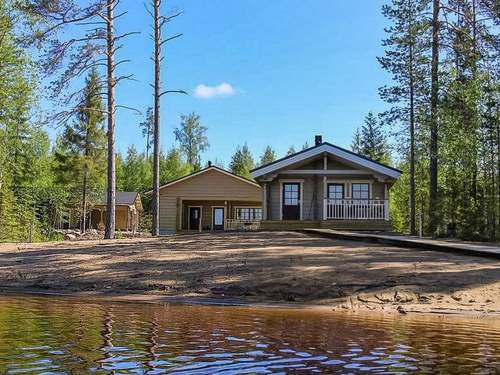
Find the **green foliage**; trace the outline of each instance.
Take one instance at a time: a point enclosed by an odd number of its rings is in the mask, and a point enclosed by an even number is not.
[[[235,174],[246,178],[251,179],[251,175],[250,171],[254,168],[254,163],[252,155],[249,148],[246,142],[242,147],[238,146],[235,152],[232,157],[230,165],[231,172]]]
[[[286,155],[284,156],[288,156],[296,153],[296,151],[293,145],[291,145],[287,151]]]
[[[270,163],[276,160],[277,159],[276,154],[277,153],[273,150],[271,146],[267,146],[263,154],[260,159],[260,165],[265,165]]]
[[[209,146],[208,139],[206,135],[208,128],[202,125],[200,121],[200,116],[193,112],[188,115],[182,115],[180,127],[175,129],[174,133],[176,140],[180,143],[180,148],[186,157],[188,163],[191,167],[191,171],[196,171],[201,169],[201,153],[207,150]]]
[[[145,145],[146,151],[146,158],[149,158],[151,148],[153,147],[154,139],[154,115],[153,108],[149,106],[146,113],[146,117],[143,122],[140,123],[140,127],[143,135],[146,141]]]
[[[376,118],[372,112],[369,112],[365,118],[364,124],[361,128],[361,134],[358,128],[355,134],[352,146],[354,152],[356,152],[380,163],[389,164],[391,163],[386,137],[382,129],[382,125]]]
[[[443,22],[438,36],[441,47],[438,69],[439,96],[438,101],[438,199],[430,208],[429,199],[429,143],[430,73],[429,59],[431,48],[430,24],[426,18],[431,8],[428,0],[394,0],[383,6],[383,13],[390,22],[384,42],[385,56],[379,59],[382,67],[392,75],[394,85],[380,88],[380,96],[392,107],[382,115],[385,125],[391,128],[400,158],[399,168],[403,170],[403,176],[391,190],[391,216],[396,229],[407,232],[409,223],[410,145],[414,144],[415,154],[416,211],[424,213],[424,229],[432,213],[437,223],[437,231],[429,234],[446,235],[456,235],[465,239],[498,239],[500,223],[500,135],[499,106],[500,100],[498,58],[498,30],[495,25],[499,19],[493,2],[481,2],[470,0],[453,0],[443,1],[440,15]],[[411,123],[413,103],[413,129]]]

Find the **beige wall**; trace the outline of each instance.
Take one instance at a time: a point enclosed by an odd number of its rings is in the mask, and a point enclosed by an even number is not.
[[[181,211],[185,205],[181,203],[185,201],[228,202],[232,201],[255,202],[261,203],[262,195],[260,187],[214,169],[212,169],[165,187],[160,190],[160,232],[171,232],[183,228],[185,223],[181,223]],[[211,224],[211,210],[206,210],[210,215],[207,226]],[[182,216],[185,217],[188,215],[184,214]]]
[[[136,210],[135,214],[130,213],[128,227],[127,226],[127,217],[129,214],[129,206],[116,206],[115,217],[115,228],[122,231],[133,230],[132,223],[138,224],[139,220],[139,214]],[[100,222],[101,216],[100,212],[98,208],[100,207],[102,210],[103,225],[106,223],[106,210],[105,206],[99,206],[93,209],[91,215],[91,224],[93,228],[97,228]],[[133,219],[133,214],[135,216]]]
[[[281,185],[287,180],[302,181],[301,203],[302,205],[302,220],[321,220],[323,213],[323,206],[325,194],[324,189],[324,181],[320,171],[324,168],[323,156],[317,159],[298,166],[291,166],[286,169],[291,170],[298,170],[293,174],[278,174],[271,182],[267,182],[267,220],[281,220]],[[327,183],[340,183],[344,184],[344,190],[346,194],[346,198],[350,198],[352,189],[351,184],[357,182],[369,182],[371,187],[370,196],[371,199],[385,199],[385,187],[386,183],[378,181],[375,175],[369,174],[336,174],[334,175],[327,175]],[[344,170],[361,169],[359,168],[354,168],[333,158],[329,157],[327,160],[327,170]],[[318,175],[305,174],[301,174],[299,170],[318,170]],[[389,181],[386,186],[389,188],[393,182]]]

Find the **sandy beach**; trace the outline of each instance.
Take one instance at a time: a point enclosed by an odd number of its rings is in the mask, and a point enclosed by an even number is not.
[[[406,313],[418,312],[500,314],[500,261],[472,256],[400,248],[384,245],[336,240],[311,236],[295,232],[255,232],[251,233],[224,233],[186,234],[160,238],[152,238],[30,244],[0,244],[0,292],[31,291],[48,293],[83,294],[115,297],[126,296],[140,296],[178,298],[207,301],[225,299],[252,303],[321,305],[336,310],[370,310]]]

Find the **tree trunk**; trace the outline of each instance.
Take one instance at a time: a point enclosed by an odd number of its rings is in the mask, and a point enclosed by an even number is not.
[[[87,210],[86,212],[87,204],[87,179],[88,181],[87,174],[87,168],[85,164],[84,168],[82,186],[82,216],[81,221],[80,230],[82,234],[86,232],[86,218]]]
[[[107,161],[108,165],[107,188],[107,207],[106,216],[105,239],[113,239],[115,236],[115,201],[116,195],[115,164],[115,107],[114,88],[115,84],[114,73],[114,40],[113,19],[114,21],[113,9],[115,5],[115,0],[107,0],[107,88],[107,95],[108,129],[108,150]]]
[[[154,52],[155,68],[154,101],[154,132],[153,139],[154,143],[153,148],[153,186],[152,209],[152,236],[159,236],[159,173],[160,151],[160,98],[161,94],[160,91],[161,80],[160,76],[161,70],[161,47],[160,12],[160,0],[153,0],[154,22],[154,36],[155,48]]]
[[[415,200],[416,196],[415,187],[415,128],[414,103],[414,87],[413,66],[414,62],[413,55],[413,48],[414,40],[412,34],[412,19],[411,15],[412,10],[411,5],[412,7],[411,1],[409,1],[409,11],[410,15],[409,20],[409,25],[408,36],[410,40],[409,51],[409,78],[410,100],[410,200],[410,235],[416,235],[416,204]]]
[[[439,32],[440,24],[439,20],[440,0],[433,0],[432,40],[431,78],[431,98],[430,141],[430,160],[429,173],[430,177],[429,190],[429,231],[432,236],[436,236],[438,221],[438,212],[439,208],[438,195],[438,89],[439,91],[438,80],[439,50]]]

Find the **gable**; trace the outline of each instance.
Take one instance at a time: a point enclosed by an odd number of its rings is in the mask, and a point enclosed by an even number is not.
[[[361,169],[370,171],[374,173],[381,174],[393,178],[399,178],[401,171],[386,165],[382,164],[358,154],[328,143],[321,144],[278,160],[274,162],[252,170],[252,177],[257,178],[269,173],[277,173],[281,170],[290,168],[298,165],[302,169],[304,169],[303,165],[307,165],[316,166],[312,169],[323,169],[323,166],[318,168],[317,160],[326,154],[328,157],[328,169]]]
[[[232,174],[231,173],[216,167],[210,167],[165,185],[160,188],[160,194],[163,195],[175,196],[187,198],[206,199],[210,198],[213,199],[252,199],[258,201],[261,199],[261,188],[257,183]]]

